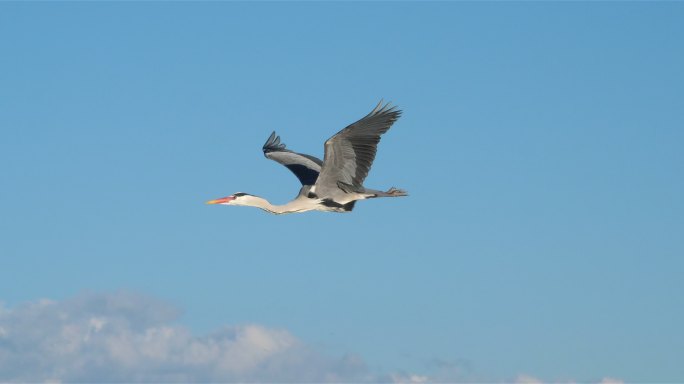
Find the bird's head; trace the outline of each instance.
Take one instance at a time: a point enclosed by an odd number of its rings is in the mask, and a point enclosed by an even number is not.
[[[232,205],[246,205],[253,196],[243,192],[239,192],[232,195],[208,201],[206,204],[211,204]]]

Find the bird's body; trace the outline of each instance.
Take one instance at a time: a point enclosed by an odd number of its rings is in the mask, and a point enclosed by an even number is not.
[[[384,192],[365,188],[363,184],[375,157],[380,138],[400,116],[401,112],[388,104],[382,106],[382,101],[367,116],[343,129],[325,142],[325,155],[323,161],[313,156],[297,153],[287,149],[274,131],[262,148],[266,157],[284,165],[298,178],[302,185],[299,193],[295,199],[283,205],[274,205],[260,197],[244,193],[237,193],[230,196],[207,202],[211,204],[238,205],[253,206],[275,214],[295,213],[314,210],[334,212],[350,212],[354,207],[356,201],[376,197],[395,197],[407,195],[405,191],[394,188]]]

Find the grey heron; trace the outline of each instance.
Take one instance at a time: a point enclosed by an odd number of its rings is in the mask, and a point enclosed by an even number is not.
[[[383,105],[381,101],[369,114],[343,129],[326,141],[324,147],[324,160],[289,150],[276,133],[272,133],[263,147],[265,157],[284,165],[298,178],[302,186],[296,198],[283,205],[273,205],[264,198],[241,192],[225,197],[209,201],[206,204],[214,204],[244,206],[253,206],[274,214],[296,213],[314,210],[334,212],[351,212],[357,200],[381,197],[394,197],[407,196],[406,191],[392,187],[386,191],[364,188],[363,183],[367,176],[376,155],[377,147],[381,137],[401,115],[401,111],[388,103]]]

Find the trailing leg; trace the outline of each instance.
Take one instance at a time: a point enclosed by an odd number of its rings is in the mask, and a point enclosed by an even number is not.
[[[367,198],[386,197],[397,197],[408,196],[408,193],[406,191],[393,187],[386,191],[371,190],[367,189],[366,192],[368,195],[367,194]]]

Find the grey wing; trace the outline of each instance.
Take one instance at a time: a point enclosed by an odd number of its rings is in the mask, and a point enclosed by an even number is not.
[[[323,193],[327,190],[340,187],[341,183],[345,190],[353,189],[360,190],[375,158],[380,136],[389,130],[392,125],[401,115],[401,111],[388,103],[383,106],[381,101],[370,113],[358,121],[348,126],[326,141],[324,161],[320,174],[316,183],[316,193]]]
[[[294,152],[287,149],[284,143],[280,143],[280,137],[273,132],[263,147],[264,156],[287,167],[299,180],[304,185],[314,185],[321,171],[322,161],[315,157]]]

